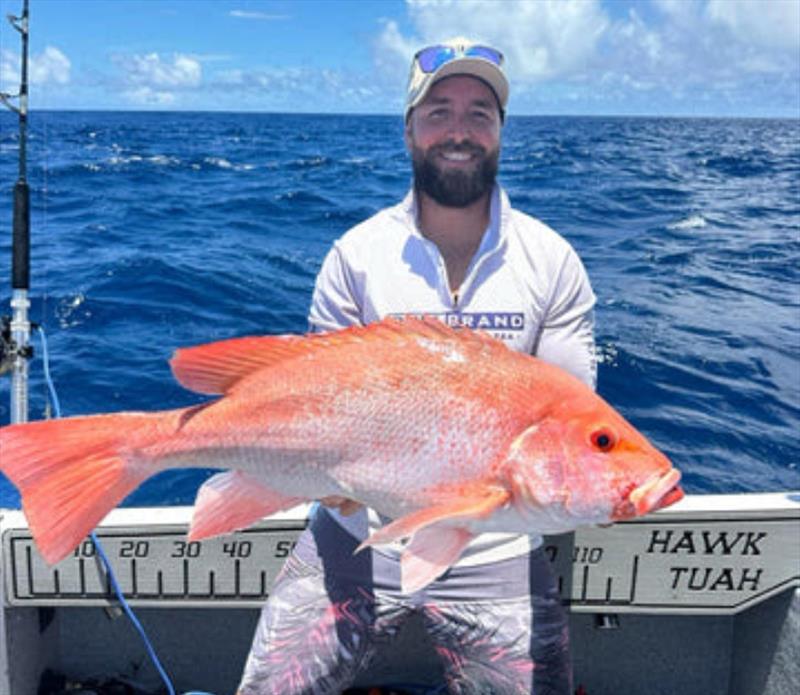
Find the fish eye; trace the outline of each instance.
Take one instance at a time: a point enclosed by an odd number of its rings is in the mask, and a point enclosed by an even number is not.
[[[610,451],[616,443],[616,437],[613,431],[608,428],[600,428],[593,432],[590,438],[591,442],[595,447],[604,452]]]

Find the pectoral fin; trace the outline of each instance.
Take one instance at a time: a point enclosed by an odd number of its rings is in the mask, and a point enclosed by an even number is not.
[[[429,526],[417,532],[401,556],[401,590],[407,594],[423,588],[446,572],[459,558],[464,548],[475,535],[463,528],[443,526]]]
[[[452,490],[453,500],[438,505],[422,509],[395,520],[374,533],[357,547],[356,552],[370,546],[383,544],[401,540],[414,535],[420,530],[437,522],[486,518],[510,499],[510,490],[495,484],[484,483],[475,485],[467,489]]]
[[[256,477],[237,470],[232,470],[212,476],[199,489],[188,536],[189,540],[199,540],[245,528],[266,516],[293,507],[305,500],[281,495],[268,487]]]

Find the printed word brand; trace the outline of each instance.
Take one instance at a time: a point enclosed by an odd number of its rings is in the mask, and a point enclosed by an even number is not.
[[[525,323],[524,313],[518,312],[423,312],[419,313],[410,312],[402,314],[392,314],[393,317],[401,318],[411,316],[417,318],[434,317],[452,327],[464,327],[472,329],[492,331],[524,331]]]
[[[761,549],[759,545],[767,536],[767,532],[738,532],[734,534],[726,532],[714,532],[706,531],[698,532],[687,530],[681,532],[653,530],[651,534],[650,544],[647,549],[647,553],[693,554],[716,555],[748,555],[752,556],[761,555]]]
[[[509,330],[520,331],[524,329],[524,314],[520,313],[498,312],[451,312],[444,315],[444,319],[447,324],[454,327],[465,327],[473,329],[492,330]]]

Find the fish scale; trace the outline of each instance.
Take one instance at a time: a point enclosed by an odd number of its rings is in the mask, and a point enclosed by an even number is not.
[[[659,451],[586,385],[557,367],[512,351],[489,336],[466,329],[453,329],[433,319],[388,320],[322,335],[239,338],[177,351],[171,363],[176,379],[188,388],[219,397],[204,404],[172,411],[102,415],[9,426],[0,430],[0,468],[19,488],[33,535],[44,558],[53,564],[68,554],[105,515],[146,478],[166,468],[203,466],[230,469],[207,480],[198,493],[189,539],[199,539],[245,527],[265,516],[309,499],[342,494],[392,520],[363,542],[361,548],[410,538],[401,558],[402,587],[407,592],[418,590],[446,571],[476,534],[486,531],[553,533],[642,514],[680,499],[679,474]]]

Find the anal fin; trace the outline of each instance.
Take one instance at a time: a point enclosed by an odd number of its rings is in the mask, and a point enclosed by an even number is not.
[[[256,477],[238,470],[231,470],[211,477],[202,485],[197,494],[194,511],[188,536],[189,540],[199,540],[245,528],[266,516],[292,507],[306,500],[302,498],[285,496],[271,489]]]
[[[412,541],[405,549],[401,557],[401,591],[407,595],[423,588],[446,572],[459,558],[465,546],[474,538],[474,534],[463,528],[444,526],[429,526],[415,533]]]

